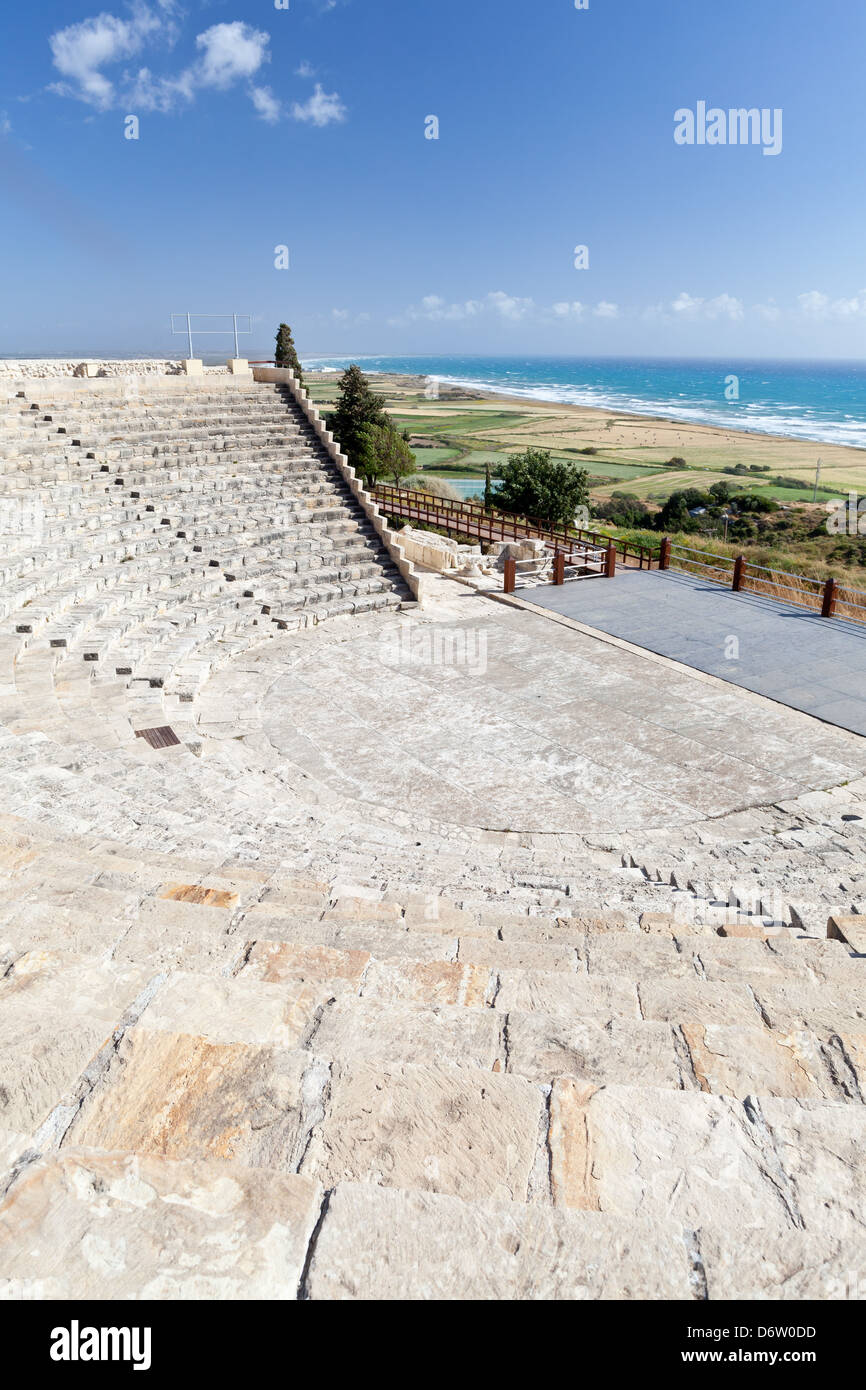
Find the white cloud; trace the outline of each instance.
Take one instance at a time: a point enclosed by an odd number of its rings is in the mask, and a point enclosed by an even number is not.
[[[180,74],[175,78],[156,78],[147,67],[142,67],[128,83],[121,96],[122,103],[139,111],[153,111],[166,113],[176,108],[179,100],[190,102],[195,100],[195,87],[188,70]]]
[[[682,292],[673,303],[672,307],[675,312],[684,314],[694,312],[703,304],[703,299],[692,297],[687,292]]]
[[[311,78],[315,76],[316,71],[309,62],[303,60],[295,71],[295,75],[302,78]]]
[[[274,124],[278,122],[282,113],[282,107],[280,102],[274,95],[271,88],[251,86],[249,94],[256,110],[263,120],[269,123]]]
[[[576,301],[574,302],[561,301],[552,305],[553,314],[561,318],[572,317],[581,318],[584,312],[584,307],[582,303]]]
[[[600,318],[613,319],[619,317],[619,306],[614,303],[606,301],[600,301],[593,310],[593,315]]]
[[[420,321],[437,322],[457,322],[476,319],[481,316],[495,314],[506,319],[519,320],[535,306],[531,299],[520,299],[498,291],[488,293],[484,299],[450,302],[438,295],[426,295],[418,305],[411,305],[402,314],[387,319],[388,326],[403,326]]]
[[[6,111],[0,111],[0,135],[6,136],[12,132],[12,124]]]
[[[115,102],[115,87],[100,69],[135,55],[147,40],[159,34],[168,39],[174,37],[174,26],[147,7],[142,7],[128,22],[106,13],[69,26],[52,34],[49,40],[54,66],[67,82],[54,85],[53,90],[76,97],[101,109],[109,109]]]
[[[196,45],[203,53],[196,67],[196,85],[224,90],[240,79],[252,77],[269,57],[267,50],[269,34],[254,29],[240,21],[216,24],[196,37]]]
[[[65,96],[72,96],[102,110],[123,106],[140,111],[170,112],[182,104],[192,103],[200,90],[226,91],[244,81],[248,82],[248,94],[259,117],[273,124],[283,115],[282,105],[269,86],[257,85],[251,80],[270,59],[268,34],[240,21],[217,23],[196,36],[197,58],[175,75],[159,76],[146,65],[131,73],[125,69],[115,79],[103,70],[137,55],[149,43],[173,44],[177,36],[175,0],[157,0],[160,12],[143,5],[129,21],[104,13],[53,33],[49,40],[54,64],[64,81],[52,85],[51,90]],[[317,124],[326,124],[328,119],[339,119],[327,105],[338,100],[321,93],[322,103],[312,99],[313,111],[309,118]]]
[[[802,314],[808,318],[823,319],[845,319],[866,314],[866,289],[850,299],[842,298],[834,300],[822,292],[812,291],[798,296],[798,302]]]
[[[438,321],[460,321],[476,317],[486,312],[496,313],[503,318],[515,321],[522,319],[534,308],[534,300],[511,296],[502,291],[491,292],[482,300],[471,300],[449,303],[439,295],[429,295],[423,298],[419,306],[411,306],[401,318],[388,321],[393,324],[419,320]]]
[[[734,321],[744,319],[744,310],[742,301],[726,293],[720,295],[708,300],[690,295],[683,291],[671,305],[674,313],[683,317],[714,319],[726,317]]]
[[[449,304],[439,296],[431,295],[422,299],[420,309],[410,308],[407,315],[411,319],[425,318],[434,321],[451,321],[460,320],[475,316],[481,309],[481,304],[475,300]]]
[[[342,122],[346,117],[346,108],[342,105],[338,93],[326,94],[321,85],[317,83],[313,94],[304,104],[294,103],[292,107],[292,116],[296,120],[322,127],[334,122]]]
[[[510,296],[501,291],[498,291],[487,295],[487,302],[492,307],[504,318],[512,320],[518,320],[524,317],[534,306],[534,301],[530,298],[518,298]]]

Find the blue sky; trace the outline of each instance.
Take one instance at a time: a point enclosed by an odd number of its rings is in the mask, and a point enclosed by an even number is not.
[[[848,0],[661,0],[593,0],[580,12],[570,0],[295,0],[278,10],[272,0],[156,0],[128,5],[111,0],[45,0],[20,12],[6,31],[0,76],[0,173],[4,194],[0,352],[181,351],[167,331],[171,311],[250,312],[256,327],[244,350],[266,356],[279,319],[291,321],[302,354],[459,352],[862,357],[866,316],[863,60],[866,49],[866,7]],[[760,145],[680,145],[674,141],[676,111],[744,107],[783,111],[781,153],[767,156]],[[275,247],[290,250],[290,269],[275,269]],[[577,245],[589,247],[589,269],[573,266]],[[428,116],[439,118],[439,139],[424,138]],[[124,138],[129,115],[139,118],[139,139]]]

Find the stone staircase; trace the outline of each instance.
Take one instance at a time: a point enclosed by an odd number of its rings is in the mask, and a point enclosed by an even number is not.
[[[0,662],[32,704],[41,685],[121,681],[129,689],[139,684],[189,695],[218,664],[272,631],[294,630],[339,615],[393,609],[411,598],[381,544],[297,406],[278,387],[225,385],[162,396],[151,384],[130,399],[114,390],[92,395],[66,392],[55,402],[7,401],[0,503],[8,530],[0,574]],[[18,509],[18,534],[10,533]]]
[[[386,631],[408,596],[295,408],[276,389],[229,382],[172,392],[150,380],[128,398],[114,382],[4,403],[1,496],[20,508],[22,527],[0,559],[0,1245],[0,1291],[10,1299],[848,1298],[866,1244],[861,1153],[866,1142],[866,1042],[862,854],[866,785],[856,739],[822,733],[815,765],[853,768],[847,783],[747,809],[602,833],[514,832],[448,820],[420,794],[381,805],[352,789],[381,745],[358,745],[355,760],[306,756],[302,738],[287,752],[273,741],[258,697],[284,668],[339,673],[368,658],[363,643]],[[391,704],[371,699],[364,716],[388,730],[405,689],[394,672]],[[461,716],[458,692],[438,696],[437,718]],[[179,741],[154,747],[136,732],[166,727]]]

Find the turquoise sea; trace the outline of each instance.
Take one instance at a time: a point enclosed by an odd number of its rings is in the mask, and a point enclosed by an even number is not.
[[[433,356],[409,357],[358,356],[303,358],[303,365],[314,370],[341,370],[355,360],[368,373],[383,372],[421,375],[449,383],[538,400],[558,401],[625,414],[639,414],[825,443],[866,448],[866,362],[729,361],[654,359],[592,359],[561,357]],[[728,399],[735,388],[738,398]]]

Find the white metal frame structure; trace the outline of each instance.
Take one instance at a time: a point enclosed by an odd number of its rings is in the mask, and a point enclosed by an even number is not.
[[[172,313],[171,318],[171,331],[173,335],[184,333],[188,336],[189,356],[190,360],[194,357],[193,348],[193,334],[205,335],[234,334],[235,359],[239,357],[238,336],[252,334],[251,315],[245,314],[195,314],[187,313]],[[195,318],[211,319],[216,318],[232,319],[232,328],[210,329],[194,328],[191,321]],[[238,328],[238,320],[244,318],[248,321],[249,327],[245,329]],[[183,326],[178,328],[174,325],[177,318],[184,320]]]

